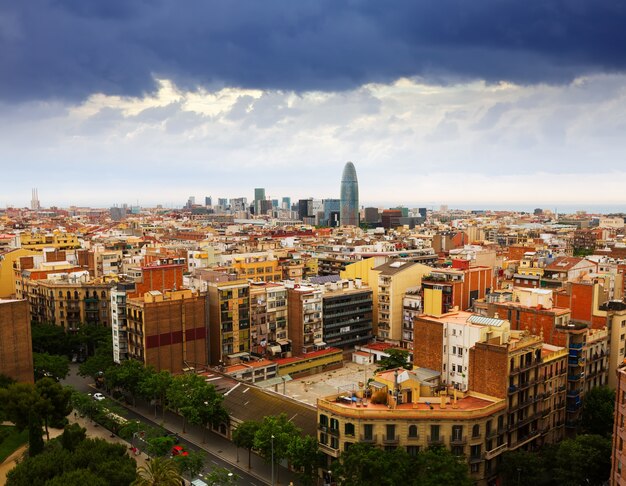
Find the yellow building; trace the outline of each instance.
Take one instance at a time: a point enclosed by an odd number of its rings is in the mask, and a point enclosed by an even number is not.
[[[250,353],[250,283],[246,280],[231,281],[210,283],[208,288],[209,302],[209,361],[212,365],[229,364],[228,360],[239,353]]]
[[[374,314],[374,330],[379,338],[391,343],[400,344],[402,340],[404,308],[403,310],[403,301],[406,291],[411,288],[421,285],[422,277],[431,273],[432,268],[422,264],[400,260],[394,260],[371,269],[369,280],[372,282],[374,305],[377,310]]]
[[[326,455],[328,465],[352,444],[357,442],[368,443],[387,449],[404,448],[411,456],[431,446],[439,445],[449,448],[455,456],[466,458],[472,478],[479,484],[485,484],[496,475],[496,457],[507,449],[505,434],[506,400],[472,392],[448,394],[439,382],[440,376],[438,372],[422,368],[411,371],[400,369],[377,373],[366,389],[365,383],[359,383],[359,391],[338,393],[318,400],[318,435],[319,449]]]
[[[21,248],[36,249],[41,250],[45,248],[68,249],[76,249],[81,247],[80,243],[76,235],[57,231],[50,233],[37,233],[27,232],[19,234],[19,243]]]
[[[345,269],[340,272],[340,276],[342,280],[353,280],[360,279],[367,285],[374,287],[376,285],[371,285],[370,282],[371,270],[375,267],[383,263],[379,258],[372,257],[347,265]]]
[[[23,248],[19,248],[0,255],[0,298],[8,298],[14,296],[16,293],[14,274],[14,265],[21,257],[37,255],[42,253]]]
[[[278,265],[278,260],[272,259],[265,255],[260,256],[255,256],[237,257],[233,260],[232,265],[233,271],[237,274],[239,278],[251,280],[257,282],[277,282],[282,280],[282,272]]]

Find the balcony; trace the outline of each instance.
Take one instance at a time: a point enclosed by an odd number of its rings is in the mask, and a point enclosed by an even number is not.
[[[360,438],[360,442],[365,443],[369,443],[371,444],[376,443],[376,434],[371,434],[373,435],[361,435]]]
[[[336,458],[339,456],[340,452],[338,449],[334,449],[331,447],[325,444],[319,443],[318,445],[320,450],[324,453],[331,456]]]
[[[507,450],[507,446],[508,447],[506,442],[504,442],[504,443],[489,451],[485,451],[485,459],[488,460],[492,459],[503,452]]]
[[[450,439],[450,445],[453,446],[461,446],[466,445],[467,441],[467,437],[465,436],[451,436]]]
[[[385,435],[384,437],[383,435],[383,444],[398,444],[399,442],[399,437],[398,435],[390,436]]]
[[[443,445],[444,443],[443,437],[439,436],[435,437],[429,436],[427,436],[427,442],[429,446],[436,446]]]

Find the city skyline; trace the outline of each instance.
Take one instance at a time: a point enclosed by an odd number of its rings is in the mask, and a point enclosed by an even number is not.
[[[11,185],[3,189],[0,205],[29,205],[23,194],[38,186],[43,205],[107,205],[126,200],[146,205],[183,203],[190,194],[216,194],[251,197],[253,187],[268,187],[268,195],[329,198],[338,196],[335,181],[347,159],[358,164],[362,203],[369,205],[572,205],[623,205],[622,187],[626,182],[623,114],[626,110],[626,58],[616,46],[623,45],[622,11],[608,2],[550,2],[522,8],[518,3],[484,1],[474,5],[448,0],[435,4],[400,3],[390,12],[376,4],[309,6],[292,4],[286,13],[280,3],[246,4],[250,10],[194,1],[183,12],[170,2],[148,6],[111,2],[105,7],[43,2],[37,10],[17,3],[1,7],[0,48],[7,66],[0,74],[0,158]],[[452,9],[459,14],[452,19],[446,14]]]

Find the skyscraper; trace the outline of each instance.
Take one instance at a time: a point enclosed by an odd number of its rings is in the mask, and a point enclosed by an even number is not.
[[[255,214],[260,214],[261,210],[261,201],[266,199],[265,190],[264,188],[255,188],[254,193],[254,210]]]
[[[353,162],[347,162],[342,173],[340,197],[340,226],[358,226],[359,222],[358,182],[355,168]]]
[[[31,206],[31,210],[32,210],[36,211],[41,209],[40,204],[38,197],[38,189],[34,188],[32,190]]]

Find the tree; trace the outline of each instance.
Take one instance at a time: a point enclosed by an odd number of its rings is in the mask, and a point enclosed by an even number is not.
[[[41,420],[34,410],[30,412],[28,427],[28,433],[29,447],[28,451],[30,457],[34,457],[44,451],[44,444],[43,437]]]
[[[253,421],[244,421],[233,431],[232,438],[234,444],[239,448],[244,448],[248,450],[248,468],[251,469],[251,452],[254,446],[255,435],[258,430],[260,425],[259,422]]]
[[[0,374],[0,388],[6,388],[10,385],[15,383],[14,379],[8,376],[1,373]]]
[[[71,402],[72,390],[61,385],[50,378],[43,378],[35,384],[37,394],[46,401],[44,406],[43,402],[40,411],[44,422],[47,438],[49,441],[49,433],[48,426],[51,425],[60,427],[64,426],[65,417],[71,412],[72,408]]]
[[[61,477],[75,471],[82,471],[65,478],[69,481],[73,481],[77,478],[87,478],[98,477],[99,481],[87,484],[114,486],[128,486],[136,477],[136,461],[127,455],[125,446],[120,444],[112,444],[100,439],[85,439],[78,444],[73,451],[63,448],[58,440],[52,440],[42,453],[21,462],[7,475],[7,486],[27,486],[45,484],[62,484]],[[77,484],[75,481],[68,484]]]
[[[146,374],[146,370],[142,363],[132,359],[123,361],[121,365],[108,367],[105,371],[105,378],[108,388],[112,389],[118,387],[130,393],[133,400],[133,405],[136,405],[136,397],[140,391],[140,385]]]
[[[615,399],[615,391],[606,386],[593,388],[585,394],[583,402],[582,418],[581,422],[582,426],[582,431],[587,434],[594,434],[609,437],[613,434],[614,407]]]
[[[164,417],[167,391],[172,382],[172,376],[169,372],[164,370],[156,373],[152,368],[148,367],[139,387],[140,393],[145,397],[153,400],[155,407],[155,419],[157,415],[157,406],[160,405],[162,412],[162,417]]]
[[[259,451],[267,462],[271,463],[273,458],[276,466],[284,459],[288,457],[289,444],[294,436],[301,434],[301,430],[290,421],[288,420],[287,415],[283,413],[277,416],[265,416],[258,429],[255,435],[254,448]],[[277,469],[277,481],[278,479],[278,467]]]
[[[188,451],[187,455],[179,455],[174,457],[173,460],[177,465],[181,474],[186,474],[192,478],[200,473],[204,467],[204,462],[206,458],[204,452],[197,450],[199,451]]]
[[[231,472],[227,469],[219,466],[215,466],[209,473],[204,476],[204,480],[211,486],[227,486],[236,484],[239,477]]]
[[[347,486],[374,486],[378,485],[391,486],[398,484],[411,484],[415,475],[409,473],[410,457],[403,449],[397,449],[393,451],[385,451],[368,444],[355,443],[340,455],[340,460],[332,465],[331,469],[332,477],[336,479],[341,478],[341,484]]]
[[[532,452],[518,450],[503,453],[501,462],[498,467],[498,473],[502,480],[503,484],[518,484],[521,478],[524,477],[524,483],[536,485],[546,484],[549,475],[542,455]]]
[[[136,480],[132,482],[132,486],[180,486],[182,479],[177,465],[172,459],[160,458],[154,458],[145,465],[138,468],[138,476]]]
[[[473,483],[468,474],[468,469],[465,462],[452,454],[449,450],[443,447],[431,447],[418,454],[417,458],[417,462],[419,470],[419,484],[425,486],[438,486],[442,484],[452,484],[460,486],[471,486]]]
[[[33,362],[35,379],[37,380],[46,377],[53,377],[58,380],[66,378],[69,372],[69,359],[65,356],[57,355],[53,355],[46,353],[33,353]]]
[[[80,325],[79,330],[75,337],[79,344],[83,345],[87,351],[88,356],[94,355],[96,349],[104,345],[105,346],[112,340],[111,329],[107,327],[90,324]]]
[[[109,342],[98,347],[94,355],[89,358],[79,366],[79,374],[82,376],[88,376],[96,379],[100,373],[104,373],[108,369],[114,366],[112,344]]]
[[[67,335],[62,327],[51,324],[32,324],[31,329],[31,336],[33,353],[47,353],[52,355],[65,356],[69,356],[72,351],[72,345],[71,338]]]
[[[611,439],[597,435],[580,435],[573,439],[569,439],[560,443],[556,452],[552,476],[558,485],[573,486],[581,484],[600,485],[605,483],[610,476],[611,464]]]
[[[61,444],[63,448],[69,451],[74,451],[79,444],[86,438],[86,429],[75,423],[65,427],[63,434],[61,436]]]
[[[384,351],[390,356],[382,357],[378,362],[379,365],[376,371],[382,371],[399,368],[403,368],[408,370],[412,370],[412,365],[408,362],[409,352],[403,349],[390,348]]]
[[[16,383],[6,388],[0,390],[0,406],[6,418],[15,424],[19,430],[24,430],[30,423],[32,414],[39,416],[42,409],[46,406],[45,402],[37,392],[34,385],[25,383]]]
[[[228,416],[222,405],[223,396],[215,391],[214,386],[208,383],[201,377],[195,374],[187,374],[174,377],[166,393],[168,404],[170,408],[180,414],[183,418],[183,433],[186,433],[186,424],[189,422],[200,425],[205,429],[208,424],[217,424],[224,420],[228,420]],[[205,441],[205,435],[203,432],[203,441]]]
[[[95,418],[104,414],[104,405],[99,401],[97,401],[88,395],[77,391],[72,394],[70,402],[75,409],[79,411],[81,415],[87,416],[89,419],[94,420]]]
[[[162,436],[158,437],[151,437],[146,440],[148,444],[148,452],[150,455],[159,457],[168,455],[175,444],[176,440],[172,437],[168,436]]]
[[[299,473],[301,484],[305,486],[311,486],[316,483],[318,469],[323,465],[323,457],[318,447],[318,443],[316,438],[311,436],[301,436],[297,435],[293,436],[288,448],[288,456],[292,465]]]
[[[79,469],[68,472],[66,472],[59,476],[57,476],[47,482],[46,481],[46,486],[83,486],[87,485],[92,486],[109,486],[106,481],[87,469]]]

